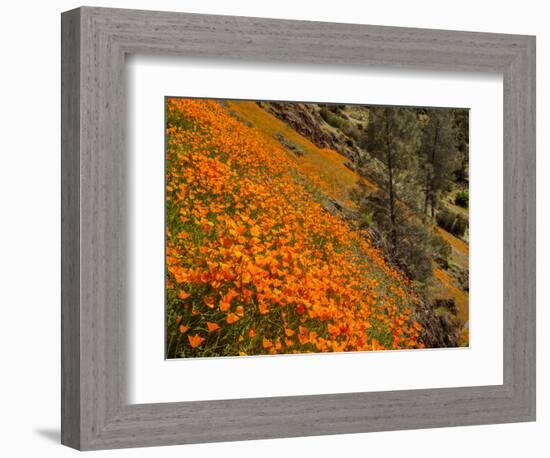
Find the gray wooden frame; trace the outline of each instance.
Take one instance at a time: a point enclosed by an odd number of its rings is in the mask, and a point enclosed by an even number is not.
[[[82,7],[62,14],[62,443],[81,450],[346,433],[526,421],[535,420],[535,37],[525,36],[295,21]],[[125,88],[125,56],[130,53],[174,54],[184,56],[297,63],[389,66],[426,69],[502,72],[504,83],[504,385],[491,386],[157,404],[129,405],[125,397],[126,215]]]

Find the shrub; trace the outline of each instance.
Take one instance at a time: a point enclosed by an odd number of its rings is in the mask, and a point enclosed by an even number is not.
[[[332,111],[325,108],[321,108],[320,113],[321,117],[330,125],[336,128],[341,129],[344,127],[345,123],[346,122],[342,119]]]
[[[360,223],[361,227],[368,229],[372,224],[373,222],[373,214],[370,210],[365,210],[362,214],[360,219]]]
[[[444,268],[448,268],[449,264],[449,259],[451,255],[452,249],[450,244],[445,240],[441,237],[436,234],[432,234],[431,244],[432,254],[434,259],[440,266]]]
[[[441,227],[449,232],[451,232],[456,214],[445,208],[437,212],[436,218],[437,224]]]
[[[468,208],[469,206],[469,195],[468,191],[459,191],[455,196],[455,204],[459,206],[464,208]]]
[[[465,234],[466,230],[468,227],[468,219],[463,216],[459,214],[457,214],[453,228],[453,232],[452,233],[459,236],[463,236]]]
[[[463,236],[468,226],[468,222],[466,218],[459,214],[448,209],[444,208],[437,213],[436,219],[439,226],[452,234],[456,236]]]
[[[361,138],[361,133],[357,127],[350,123],[346,123],[343,127],[342,129],[345,134],[349,137],[351,137],[354,141],[359,142]]]
[[[432,276],[432,259],[428,247],[430,235],[424,226],[406,220],[401,222],[396,231],[396,241],[393,253],[394,261],[402,271],[406,273],[412,280],[424,283]]]

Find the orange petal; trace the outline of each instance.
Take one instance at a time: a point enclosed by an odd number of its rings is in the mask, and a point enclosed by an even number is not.
[[[291,329],[287,328],[285,328],[285,332],[286,336],[290,337],[295,334],[295,331]]]
[[[220,327],[217,323],[207,322],[207,327],[210,332],[216,331],[216,330],[220,329]]]
[[[227,316],[226,321],[230,324],[234,323],[240,319],[240,317],[233,313],[229,313]]]
[[[188,293],[183,290],[180,290],[178,293],[178,297],[181,299],[186,299],[192,295]]]

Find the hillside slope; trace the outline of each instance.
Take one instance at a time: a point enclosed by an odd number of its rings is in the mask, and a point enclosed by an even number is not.
[[[357,179],[342,163],[342,158],[334,151],[318,149],[282,125],[277,126],[278,132],[316,154],[306,154],[300,158],[273,137],[272,119],[266,118],[251,105],[238,104],[247,109],[230,116],[231,102],[224,108],[216,101],[169,99],[167,109],[166,251],[167,255],[167,357],[208,356],[418,348],[424,346],[419,340],[420,326],[414,319],[416,297],[407,279],[389,265],[363,232],[354,230],[345,220],[326,211],[322,205],[323,193],[352,187]],[[324,168],[327,161],[333,165],[331,174]]]
[[[328,196],[341,201],[348,205],[353,206],[349,199],[349,191],[361,181],[373,190],[378,188],[376,184],[366,179],[344,165],[348,159],[344,156],[333,150],[326,148],[320,148],[290,127],[283,121],[259,106],[256,102],[237,101],[225,101],[228,112],[248,125],[255,127],[268,136],[275,138],[280,134],[286,139],[297,145],[303,150],[304,154],[299,156],[287,149],[287,155],[297,169],[309,176],[317,177],[320,188],[324,190]],[[469,301],[468,293],[463,290],[457,278],[442,268],[435,266],[434,271],[435,284],[433,288],[435,294],[440,300],[453,299],[456,306],[459,318],[465,328],[462,334],[462,344],[466,345],[468,341]],[[450,245],[452,250],[451,261],[464,269],[468,269],[468,244],[438,226],[436,230]]]
[[[344,164],[348,161],[346,157],[331,149],[318,147],[307,138],[303,136],[276,117],[259,107],[257,103],[246,101],[224,101],[223,103],[229,113],[239,120],[259,130],[262,134],[274,139],[278,138],[285,142],[296,145],[303,150],[304,155],[296,155],[290,148],[283,148],[288,158],[301,172],[316,182],[319,187],[330,196],[352,206],[349,196],[351,190],[362,178]]]

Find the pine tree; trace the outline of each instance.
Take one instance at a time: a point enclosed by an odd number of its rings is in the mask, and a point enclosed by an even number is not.
[[[430,207],[430,215],[433,223],[438,206],[440,196],[450,190],[453,178],[453,173],[459,165],[456,147],[457,139],[457,131],[453,111],[446,109],[427,109],[428,121],[424,127],[422,134],[422,141],[420,151],[421,168],[423,176],[425,198],[424,200],[423,215],[425,219]]]
[[[397,107],[374,107],[369,110],[369,118],[365,145],[369,153],[384,164],[383,188],[388,197],[388,214],[392,229],[390,236],[395,245],[395,227],[397,223],[397,204],[398,198],[397,191],[400,180],[406,172],[415,167],[416,153],[419,146],[420,136],[419,122],[415,110]]]

